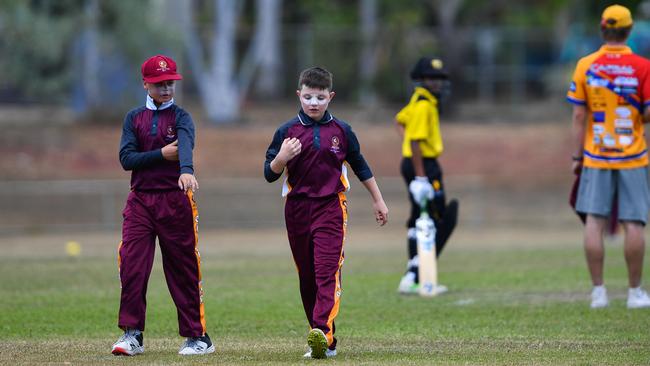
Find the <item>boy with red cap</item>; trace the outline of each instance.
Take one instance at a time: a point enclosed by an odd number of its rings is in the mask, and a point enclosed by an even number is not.
[[[198,213],[193,194],[199,187],[194,174],[192,152],[194,145],[194,125],[190,114],[174,104],[175,81],[183,78],[177,71],[175,62],[167,56],[157,55],[145,61],[142,66],[143,86],[147,93],[145,105],[130,111],[124,121],[119,156],[123,169],[131,171],[131,188],[123,214],[122,240],[118,250],[118,263],[121,286],[121,296],[118,325],[125,332],[111,348],[114,355],[135,355],[144,352],[143,337],[145,322],[147,282],[153,265],[156,236],[160,245],[166,282],[177,309],[180,335],[187,338],[179,351],[180,355],[192,355],[212,353],[215,349],[206,331],[197,231]]]

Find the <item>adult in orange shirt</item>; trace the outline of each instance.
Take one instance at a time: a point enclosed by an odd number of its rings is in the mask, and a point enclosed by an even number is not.
[[[617,199],[618,218],[624,228],[625,238],[624,251],[628,269],[629,289],[627,303],[627,308],[641,308],[650,307],[650,297],[641,287],[643,260],[645,247],[644,230],[650,206],[650,191],[648,185],[648,155],[643,123],[650,118],[650,61],[633,53],[625,44],[633,25],[631,13],[626,7],[614,5],[604,9],[601,22],[601,35],[605,43],[599,50],[583,58],[578,62],[567,98],[573,105],[573,137],[574,143],[573,172],[582,170],[576,205],[576,211],[587,215],[584,238],[585,253],[593,287],[591,294],[591,308],[601,308],[609,305],[603,278],[604,249],[603,235],[615,196]]]

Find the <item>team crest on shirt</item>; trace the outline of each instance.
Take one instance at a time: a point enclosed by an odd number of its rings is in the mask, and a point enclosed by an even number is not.
[[[332,151],[334,153],[338,153],[340,150],[340,141],[338,137],[337,136],[333,136],[331,139],[331,144],[330,151]]]
[[[176,132],[174,128],[171,125],[167,127],[166,132],[165,139],[167,142],[171,142],[175,140],[176,138]]]

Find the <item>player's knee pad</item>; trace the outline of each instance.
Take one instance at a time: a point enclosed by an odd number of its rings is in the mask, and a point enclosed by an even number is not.
[[[457,199],[452,199],[447,206],[445,212],[443,219],[446,223],[446,225],[450,227],[450,234],[457,224],[459,208],[459,203]]]
[[[436,224],[437,228],[436,239],[436,251],[439,255],[457,225],[459,204],[457,199],[452,199],[447,206],[445,212],[444,216]]]

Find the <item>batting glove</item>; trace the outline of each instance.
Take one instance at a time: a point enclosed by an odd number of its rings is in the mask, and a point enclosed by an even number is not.
[[[417,176],[415,179],[410,182],[409,187],[409,191],[413,197],[416,202],[420,203],[424,199],[428,200],[432,200],[434,196],[434,191],[432,186],[427,177],[421,177]]]

